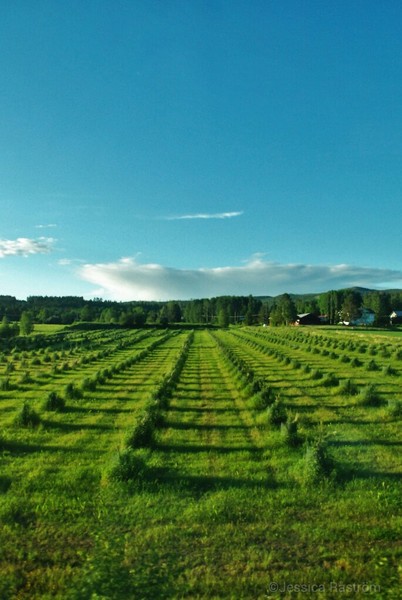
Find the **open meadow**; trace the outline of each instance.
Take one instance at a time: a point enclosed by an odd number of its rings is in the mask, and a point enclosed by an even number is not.
[[[399,599],[402,581],[401,559],[402,453],[402,337],[384,332],[314,328],[235,327],[226,329],[167,330],[143,329],[44,330],[19,341],[3,341],[0,353],[0,599],[124,600],[178,598],[206,599],[321,598],[371,597],[378,599]]]

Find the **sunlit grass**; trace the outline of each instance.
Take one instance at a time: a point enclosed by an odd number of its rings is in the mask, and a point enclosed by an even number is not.
[[[165,374],[172,369],[187,333],[169,337],[137,362],[125,363],[155,341],[157,332],[141,338],[141,332],[118,332],[118,339],[111,332],[67,333],[64,348],[48,339],[45,348],[5,354],[6,362],[0,362],[0,380],[11,361],[15,368],[7,373],[14,388],[0,391],[1,448],[0,493],[0,597],[26,599],[63,598],[80,600],[84,598],[268,598],[270,584],[322,584],[329,593],[330,582],[371,583],[381,590],[376,597],[398,598],[399,586],[401,482],[400,453],[400,384],[402,361],[397,358],[398,339],[328,330],[294,331],[289,328],[260,334],[260,330],[244,328],[234,333],[196,331],[186,361],[148,447],[126,450],[125,437]],[[226,345],[274,390],[274,400],[280,398],[290,429],[285,433],[282,419],[269,423],[267,408],[255,406],[253,387],[224,355],[217,341]],[[103,369],[107,371],[93,389],[85,389],[81,398],[65,398],[64,410],[52,411],[42,407],[52,391],[63,396],[68,382],[80,387],[85,378],[94,380]],[[26,401],[38,412],[41,421],[34,428],[14,422]],[[381,402],[365,403],[358,400],[359,394],[371,383],[381,396]],[[30,369],[34,382],[18,383],[25,362],[37,358],[42,362]],[[358,358],[363,365],[354,367],[336,357],[343,354]],[[297,422],[297,444],[288,441],[293,422]],[[369,370],[364,367],[373,358],[381,369]],[[397,373],[389,376],[383,369],[388,363]],[[319,369],[324,377],[314,380],[313,369]],[[338,383],[324,386],[331,373]],[[68,361],[69,369],[51,369]],[[313,449],[325,448],[325,457]]]

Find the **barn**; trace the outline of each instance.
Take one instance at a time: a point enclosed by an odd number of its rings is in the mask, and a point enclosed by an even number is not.
[[[322,324],[320,319],[316,314],[312,313],[301,313],[303,314],[298,314],[295,323],[297,325],[318,325]]]

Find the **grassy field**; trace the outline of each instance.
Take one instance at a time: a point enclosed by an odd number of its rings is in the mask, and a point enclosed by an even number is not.
[[[224,599],[368,597],[398,599],[401,587],[401,495],[402,347],[399,337],[381,333],[310,328],[246,328],[195,332],[139,330],[59,331],[30,337],[24,348],[5,347],[0,356],[0,571],[0,599],[153,599],[165,598]]]

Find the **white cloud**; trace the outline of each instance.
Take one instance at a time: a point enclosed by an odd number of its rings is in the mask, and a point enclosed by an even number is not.
[[[3,258],[7,256],[22,256],[26,257],[33,254],[45,254],[49,253],[55,240],[52,238],[41,237],[37,239],[19,238],[15,240],[0,240],[0,258]]]
[[[386,283],[392,282],[396,285],[402,285],[402,271],[346,265],[323,265],[285,264],[263,260],[259,254],[242,266],[231,266],[212,268],[188,269],[178,269],[155,264],[141,264],[132,258],[124,258],[114,263],[98,264],[85,264],[78,271],[81,278],[96,285],[98,296],[116,300],[160,300],[202,298],[223,295],[276,295],[286,292],[298,293],[319,292],[346,287],[357,286],[380,288]]]
[[[56,228],[57,226],[57,224],[38,224],[40,225],[36,225],[35,228],[40,229]]]
[[[207,219],[226,219],[235,217],[243,215],[243,211],[235,211],[236,212],[209,213],[201,213],[181,215],[168,217],[165,217],[165,220],[185,220],[202,219],[206,220]]]

